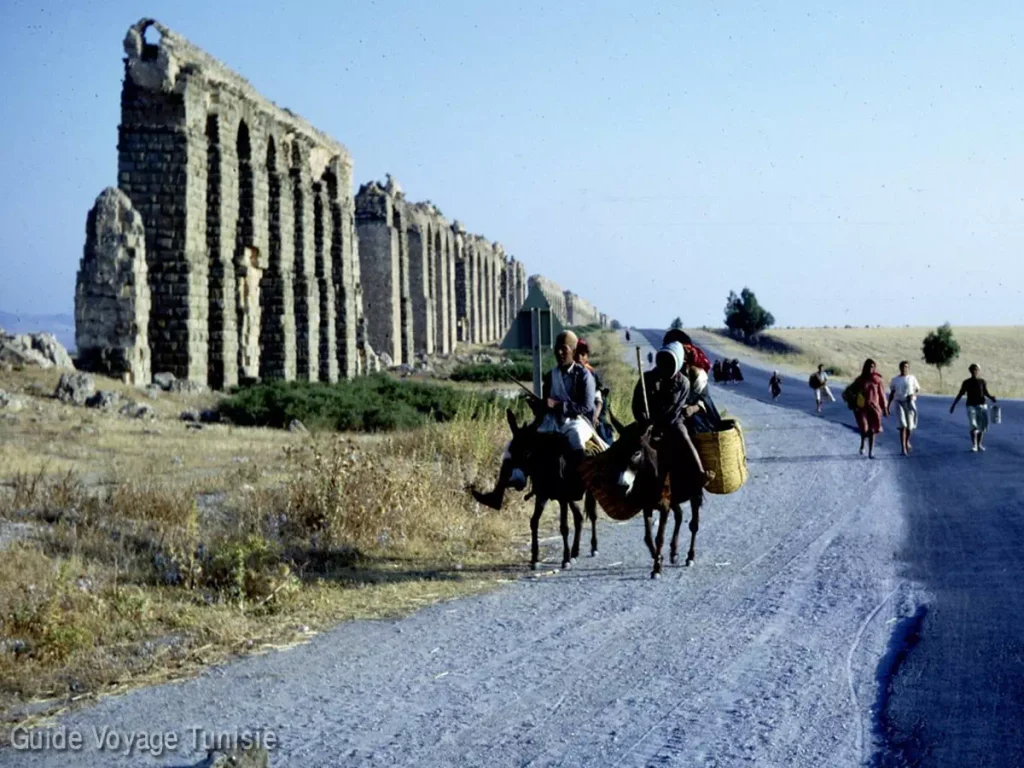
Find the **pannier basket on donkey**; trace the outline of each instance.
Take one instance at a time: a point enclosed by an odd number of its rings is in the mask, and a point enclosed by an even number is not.
[[[681,469],[673,452],[678,449],[660,428],[639,424],[621,425],[609,408],[608,414],[620,437],[605,452],[586,458],[580,465],[580,479],[609,516],[616,520],[628,520],[640,512],[644,513],[645,541],[653,560],[652,578],[660,578],[663,565],[662,554],[668,513],[673,511],[675,523],[670,546],[670,563],[677,564],[679,560],[679,533],[683,516],[681,505],[688,502],[692,511],[689,526],[691,537],[685,565],[692,565],[695,558],[695,543],[705,491],[717,494],[734,493],[747,479],[746,454],[742,431],[736,420],[722,420],[717,431],[693,434],[691,438],[707,474],[706,478]],[[644,412],[648,413],[647,392],[638,348],[637,363],[644,400]],[[656,536],[652,535],[652,521],[654,510],[659,512],[659,525]]]
[[[745,443],[741,427],[735,420],[723,419],[719,431],[704,433],[698,433],[691,436],[705,468],[714,471],[715,477],[705,488],[710,494],[725,495],[738,491],[745,483],[748,477]],[[622,521],[630,519],[642,511],[641,501],[628,498],[619,484],[619,478],[623,468],[616,451],[607,450],[588,456],[581,466],[581,475],[587,489],[591,491],[602,508],[611,519]]]

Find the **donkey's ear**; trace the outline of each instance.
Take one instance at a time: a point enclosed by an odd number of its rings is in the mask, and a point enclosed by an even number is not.
[[[506,416],[511,432],[515,435],[518,430],[518,426],[515,414],[513,412],[511,409],[507,408],[506,411]]]

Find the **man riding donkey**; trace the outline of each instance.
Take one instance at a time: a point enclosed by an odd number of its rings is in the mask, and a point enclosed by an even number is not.
[[[496,488],[487,494],[472,490],[479,503],[500,510],[506,488],[510,486],[522,490],[528,476],[533,487],[527,498],[534,497],[534,510],[531,520],[531,568],[539,568],[539,520],[547,503],[550,499],[558,502],[560,509],[560,530],[563,541],[562,569],[569,568],[578,556],[583,515],[576,503],[586,495],[586,514],[591,524],[591,556],[597,556],[596,506],[590,494],[585,492],[579,473],[580,466],[586,455],[586,446],[591,442],[598,451],[608,448],[594,432],[596,387],[594,375],[573,357],[578,339],[574,333],[566,331],[557,335],[555,352],[558,366],[543,377],[542,398],[530,397],[530,404],[536,416],[531,424],[520,427],[511,409],[506,412],[512,437],[505,450]],[[571,510],[575,533],[570,547],[568,514]]]
[[[556,337],[555,350],[557,366],[545,374],[542,380],[542,398],[531,403],[535,414],[534,422],[523,428],[527,433],[540,434],[560,433],[566,437],[565,457],[569,474],[582,493],[578,478],[578,467],[586,456],[585,445],[596,435],[593,424],[595,413],[596,380],[589,370],[574,359],[578,338],[572,331],[563,331]],[[485,494],[473,488],[472,493],[477,502],[496,510],[501,510],[506,488],[513,484],[513,464],[506,448],[495,489]],[[518,489],[525,487],[525,478],[517,478]]]

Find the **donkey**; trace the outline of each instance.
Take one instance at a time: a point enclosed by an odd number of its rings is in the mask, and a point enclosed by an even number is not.
[[[531,568],[536,571],[539,566],[539,550],[538,531],[541,515],[549,499],[560,504],[560,530],[563,540],[562,570],[569,569],[579,556],[580,543],[583,515],[577,502],[584,496],[583,489],[569,476],[572,472],[565,459],[565,437],[559,434],[539,434],[525,426],[519,426],[514,413],[507,408],[506,415],[513,436],[507,450],[508,457],[512,464],[514,475],[530,477],[532,484],[531,490],[525,498],[535,497],[534,512],[530,521],[532,539]],[[591,557],[598,555],[596,507],[588,498],[587,515],[591,523]],[[568,513],[571,508],[575,534],[570,548],[569,542]]]
[[[655,427],[641,428],[638,424],[624,426],[609,412],[610,420],[621,437],[610,449],[623,459],[623,469],[619,477],[618,485],[625,498],[641,506],[644,514],[645,540],[653,560],[652,579],[661,578],[663,563],[662,552],[668,513],[671,508],[675,523],[670,545],[670,563],[677,566],[679,560],[679,536],[683,515],[681,504],[689,501],[691,511],[689,526],[691,537],[685,565],[692,566],[695,559],[695,541],[699,528],[700,510],[704,500],[703,488],[699,478],[686,476],[678,471],[671,473],[667,467],[672,458],[666,454],[666,443]],[[652,518],[655,510],[660,513],[657,535],[652,537]]]

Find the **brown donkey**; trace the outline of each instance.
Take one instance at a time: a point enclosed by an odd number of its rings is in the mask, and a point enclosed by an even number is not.
[[[695,558],[695,540],[699,528],[700,510],[705,498],[700,477],[677,468],[667,450],[668,441],[653,426],[644,430],[638,425],[623,426],[610,414],[613,425],[621,436],[609,450],[614,452],[621,470],[618,480],[618,488],[626,501],[642,508],[644,516],[645,540],[653,560],[652,578],[659,578],[662,573],[663,561],[662,552],[668,513],[671,508],[674,515],[675,524],[670,546],[670,563],[676,565],[679,561],[679,536],[683,515],[681,505],[689,501],[691,512],[689,527],[691,538],[685,566],[692,566]],[[652,536],[652,518],[655,511],[659,512],[659,523],[656,535]]]
[[[534,512],[530,521],[532,539],[531,568],[537,570],[539,561],[539,542],[538,537],[539,521],[548,500],[558,501],[560,508],[560,530],[563,540],[562,569],[569,569],[578,557],[583,516],[578,504],[584,495],[582,487],[570,476],[572,472],[565,459],[565,437],[559,434],[538,434],[530,428],[519,426],[511,409],[505,412],[513,436],[507,451],[514,472],[520,472],[531,479],[532,487],[526,498],[535,497]],[[591,557],[598,555],[595,504],[586,503],[587,515],[591,523]],[[570,548],[568,517],[569,510],[573,511],[574,537]]]

